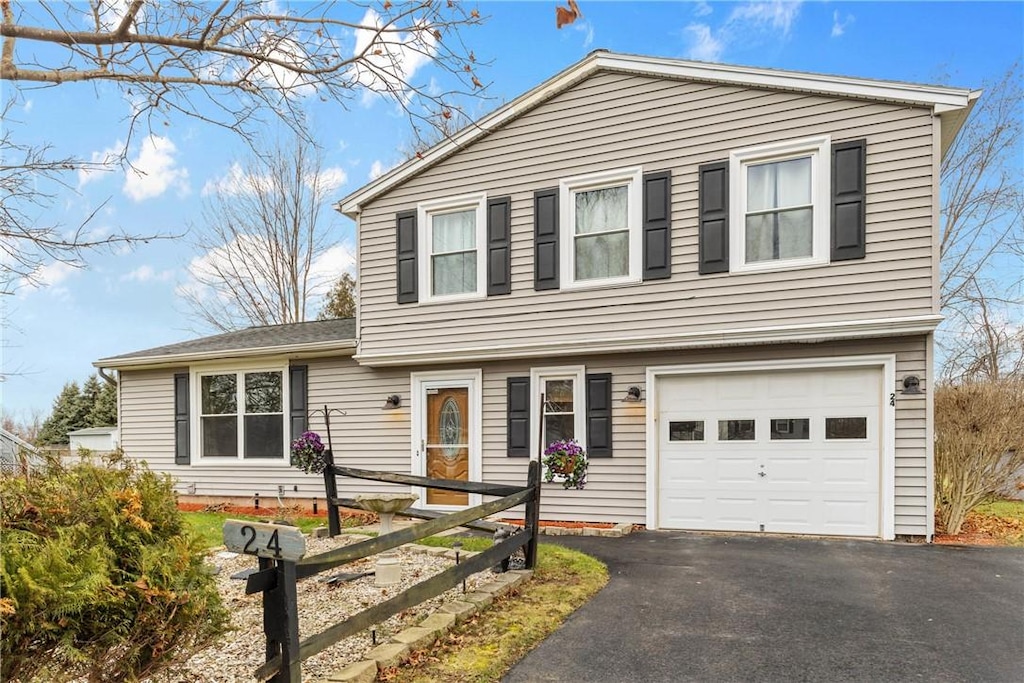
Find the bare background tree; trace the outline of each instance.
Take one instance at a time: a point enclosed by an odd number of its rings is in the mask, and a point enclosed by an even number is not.
[[[986,85],[985,92],[942,163],[941,174],[943,224],[940,241],[942,263],[941,306],[947,318],[938,338],[944,354],[943,377],[948,380],[989,379],[1020,372],[1024,350],[1024,302],[1021,289],[1024,276],[1024,136],[1024,96],[1020,63],[1015,63],[1000,80]]]
[[[138,129],[153,131],[179,114],[235,131],[245,138],[269,119],[277,118],[309,142],[304,113],[304,100],[314,97],[345,106],[368,90],[379,93],[406,110],[416,137],[452,120],[465,96],[478,97],[485,86],[478,78],[476,57],[461,40],[459,30],[482,22],[478,13],[453,2],[297,3],[277,12],[263,0],[209,1],[203,0],[91,0],[81,3],[0,0],[2,46],[0,50],[0,81],[5,81],[4,122],[9,125],[10,107],[22,89],[88,82],[113,86],[132,104],[124,150],[97,165],[46,147],[19,144],[6,124],[0,142],[0,217],[0,240],[3,293],[31,279],[40,267],[54,260],[81,267],[83,251],[119,243],[133,243],[155,237],[123,233],[98,237],[89,235],[87,219],[69,233],[62,226],[39,220],[58,194],[75,188],[66,178],[80,169],[113,168],[127,164],[126,151]],[[448,89],[411,83],[411,73],[428,61],[451,75]],[[343,10],[355,11],[350,21]]]
[[[204,201],[201,222],[189,227],[196,251],[201,254],[188,266],[193,282],[180,289],[195,319],[216,330],[227,331],[250,325],[265,325],[306,321],[311,295],[334,277],[336,272],[316,272],[318,259],[328,257],[338,245],[332,236],[338,232],[336,214],[329,209],[330,194],[337,185],[324,175],[320,153],[297,137],[289,145],[280,144],[234,168],[231,174],[212,187]]]

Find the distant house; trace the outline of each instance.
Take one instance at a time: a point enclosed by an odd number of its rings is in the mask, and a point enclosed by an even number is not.
[[[16,435],[0,427],[0,473],[11,474],[24,471],[25,469],[37,466],[41,460],[38,449]]]
[[[358,223],[358,306],[356,319],[257,328],[98,360],[94,365],[119,371],[121,442],[126,452],[174,475],[190,493],[228,497],[323,495],[323,483],[288,466],[288,441],[307,427],[324,432],[323,406],[346,413],[332,417],[335,456],[341,463],[431,476],[503,482],[523,482],[528,460],[556,437],[576,438],[589,452],[588,484],[582,492],[546,485],[540,512],[547,519],[643,523],[652,528],[884,537],[933,535],[933,332],[942,318],[939,308],[939,168],[980,93],[953,88],[597,52],[341,200],[337,208]],[[445,511],[476,503],[476,495],[418,490],[422,506]]]

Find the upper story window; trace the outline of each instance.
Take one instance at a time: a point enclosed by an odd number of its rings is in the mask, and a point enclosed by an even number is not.
[[[478,194],[422,203],[418,207],[417,221],[420,228],[420,258],[425,267],[420,267],[420,290],[423,300],[473,298],[485,295],[485,215],[486,195]]]
[[[813,138],[740,150],[730,154],[731,210],[733,217],[729,238],[733,271],[761,270],[827,263],[829,255],[829,136]]]
[[[642,232],[642,173],[639,167],[566,179],[560,183],[560,196],[562,241],[565,246],[561,249],[562,259],[563,287],[601,285],[640,281],[642,262],[641,246]]]
[[[282,462],[286,457],[286,427],[284,407],[286,403],[285,373],[283,369],[260,368],[234,371],[201,371],[197,373],[199,393],[197,423],[199,455],[201,459],[272,459]]]

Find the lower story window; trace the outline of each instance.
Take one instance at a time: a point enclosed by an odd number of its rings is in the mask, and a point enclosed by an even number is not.
[[[552,441],[573,439],[585,446],[585,418],[586,414],[585,399],[585,368],[581,366],[531,369],[531,384],[534,393],[533,408],[535,415],[538,404],[541,408],[542,422],[540,432],[541,444],[536,443],[537,434],[532,435],[533,451],[544,450]]]
[[[261,370],[200,374],[199,442],[201,458],[285,459],[285,429],[283,372],[279,370]]]

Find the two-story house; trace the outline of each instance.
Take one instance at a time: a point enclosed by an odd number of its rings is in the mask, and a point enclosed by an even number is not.
[[[357,221],[359,301],[357,319],[258,328],[97,361],[96,365],[119,370],[122,444],[126,452],[178,477],[185,492],[210,496],[323,496],[321,481],[288,467],[288,438],[306,426],[322,431],[324,407],[346,413],[332,416],[334,452],[346,464],[445,477],[520,482],[529,460],[554,438],[575,437],[590,454],[587,487],[579,491],[546,484],[541,515],[548,519],[642,523],[655,528],[889,537],[932,535],[932,334],[939,321],[939,164],[979,94],[968,90],[597,52],[341,201],[337,208]],[[476,502],[468,495],[419,490],[423,507],[448,509]]]

